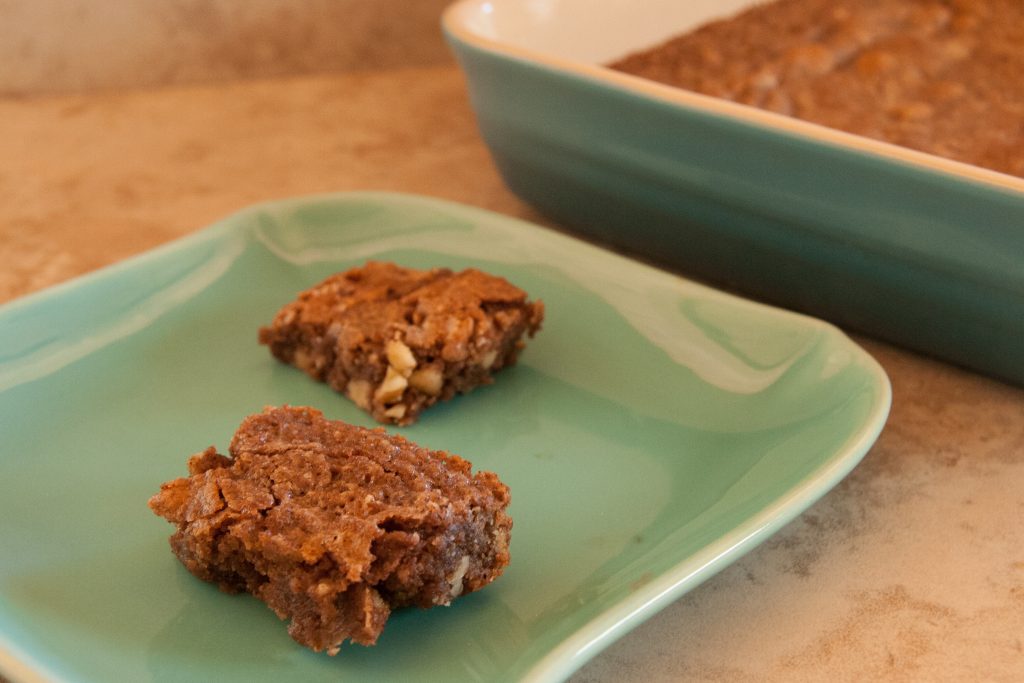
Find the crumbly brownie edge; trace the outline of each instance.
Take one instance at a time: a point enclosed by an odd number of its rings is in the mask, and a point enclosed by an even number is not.
[[[183,564],[195,575],[229,592],[248,591],[265,602],[283,619],[290,619],[289,632],[298,643],[334,654],[344,639],[367,645],[375,643],[392,609],[408,605],[443,605],[496,579],[507,565],[511,519],[507,516],[508,490],[492,472],[472,472],[469,462],[445,452],[428,450],[397,436],[325,420],[313,409],[281,408],[248,418],[233,438],[230,458],[210,448],[189,459],[190,476],[167,482],[149,502],[154,512],[177,525],[170,546]],[[299,485],[328,473],[365,471],[379,477],[400,477],[404,487],[386,492],[366,483],[354,486],[350,512],[364,511],[362,517],[350,515],[306,538],[295,538],[292,520],[331,519],[337,510],[314,508],[306,511],[289,504],[302,497],[273,488],[288,480],[289,467]],[[318,491],[329,498],[353,482],[330,479]],[[372,498],[406,501],[388,508]],[[280,480],[270,486],[266,472],[273,471]],[[336,548],[333,552],[322,551],[321,542]]]

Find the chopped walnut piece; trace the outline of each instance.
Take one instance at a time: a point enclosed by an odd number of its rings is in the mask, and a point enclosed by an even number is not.
[[[399,420],[404,417],[407,407],[403,404],[399,403],[390,407],[385,411],[385,415],[394,419]]]
[[[385,404],[389,404],[393,403],[401,398],[408,384],[407,378],[397,371],[394,367],[389,365],[386,371],[386,375],[384,380],[378,387],[374,395],[374,401]]]
[[[416,370],[409,375],[409,383],[413,388],[430,396],[436,396],[440,395],[443,383],[443,377],[440,368],[435,365]]]
[[[365,380],[352,380],[347,384],[346,394],[356,405],[365,410],[370,409],[373,388],[369,381]]]
[[[385,350],[388,363],[400,373],[407,377],[417,365],[416,359],[409,347],[399,340],[392,340],[387,342]]]

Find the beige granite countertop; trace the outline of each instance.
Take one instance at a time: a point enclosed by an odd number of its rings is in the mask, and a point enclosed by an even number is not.
[[[1021,681],[1024,671],[1024,391],[868,340],[857,338],[886,368],[895,390],[891,418],[878,443],[845,481],[772,539],[605,650],[571,678],[577,681]],[[503,186],[477,133],[459,70],[450,62],[425,66],[114,92],[0,100],[0,301],[7,301],[101,267],[194,231],[254,201],[322,191],[384,189],[442,197],[547,224]]]

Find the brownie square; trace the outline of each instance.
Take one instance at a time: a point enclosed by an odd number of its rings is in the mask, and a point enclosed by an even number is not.
[[[300,294],[279,311],[270,325],[259,329],[259,341],[278,359],[305,371],[309,375],[343,393],[379,422],[407,425],[416,421],[424,408],[493,381],[494,372],[514,364],[525,343],[524,338],[538,332],[544,315],[543,303],[529,301],[525,292],[503,279],[472,268],[457,273],[445,268],[417,270],[382,262],[371,263],[334,275]]]
[[[497,578],[508,563],[511,520],[506,512],[510,499],[508,488],[491,472],[471,473],[471,463],[447,452],[427,449],[398,436],[330,420],[312,408],[280,407],[246,418],[232,439],[227,457],[212,447],[188,459],[189,476],[168,482],[148,502],[152,510],[178,527],[170,539],[172,550],[190,572],[228,592],[246,591],[267,603],[282,619],[290,619],[289,634],[310,649],[336,654],[345,639],[365,645],[375,644],[393,608],[411,605],[423,607],[446,605],[461,594],[477,590]]]

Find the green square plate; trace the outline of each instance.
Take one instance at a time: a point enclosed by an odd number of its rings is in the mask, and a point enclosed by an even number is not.
[[[17,679],[85,681],[438,681],[555,680],[566,676],[610,642],[765,539],[835,485],[860,460],[883,426],[891,399],[888,381],[877,363],[836,329],[819,321],[731,297],[545,229],[480,210],[423,198],[371,193],[297,199],[253,207],[173,244],[0,308],[0,670]],[[226,595],[189,575],[168,550],[170,527],[146,508],[161,482],[183,475],[187,456],[212,444],[223,449],[242,418],[268,404],[313,405],[332,418],[368,425],[368,418],[326,387],[275,361],[256,342],[256,329],[297,292],[330,274],[372,258],[412,266],[478,267],[507,277],[547,304],[548,318],[517,366],[502,373],[496,383],[432,409],[404,434],[425,445],[450,450],[499,475],[513,490],[513,563],[495,584],[444,609],[399,611],[375,647],[346,646],[333,658],[297,646],[271,611],[251,597]]]

